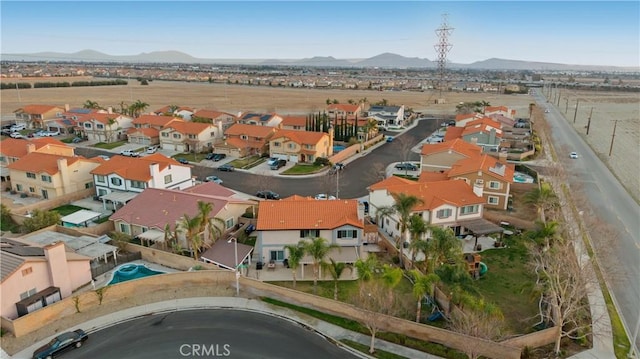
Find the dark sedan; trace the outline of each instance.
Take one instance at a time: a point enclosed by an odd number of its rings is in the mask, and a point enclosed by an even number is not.
[[[277,200],[281,199],[280,198],[279,194],[272,191],[267,191],[269,190],[265,191],[260,191],[256,193],[256,197],[266,199]]]
[[[82,346],[84,342],[88,339],[88,335],[81,329],[74,330],[76,331],[62,333],[54,338],[48,343],[35,351],[32,358],[37,359],[52,358],[67,350],[74,348],[78,348]]]
[[[224,164],[218,167],[219,172],[220,171],[233,172],[235,169],[236,168],[232,165],[228,164]]]

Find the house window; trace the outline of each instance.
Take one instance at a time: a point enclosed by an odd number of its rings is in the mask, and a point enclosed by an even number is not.
[[[16,184],[16,189],[17,191],[21,191],[23,190],[23,186],[20,184]]]
[[[129,234],[129,225],[125,223],[120,223],[119,226],[121,232],[124,233]]]
[[[277,261],[283,261],[284,259],[284,251],[282,250],[274,250],[270,251],[270,260]]]
[[[451,216],[452,214],[452,210],[450,209],[440,209],[442,210],[438,210],[436,213],[437,218],[447,218]]]
[[[26,175],[27,178],[35,179],[36,178],[36,174],[34,173],[27,172]]]
[[[26,276],[32,273],[33,272],[32,267],[27,267],[29,268],[26,268],[21,271],[22,275],[22,276]]]
[[[0,162],[5,162],[6,160],[7,159],[3,156],[0,156]]]
[[[43,182],[46,182],[51,183],[52,181],[52,180],[51,176],[47,175],[41,175],[41,178]]]
[[[169,137],[169,134],[165,132],[163,132],[162,135],[162,137]]]
[[[320,236],[319,230],[315,230],[315,229],[313,230],[300,230],[300,238],[315,238]]]
[[[90,129],[92,127],[91,123],[84,123],[84,127],[88,129]]]
[[[122,184],[122,180],[119,178],[114,177],[112,178],[111,179],[111,184],[113,184],[115,186],[121,186]]]
[[[27,298],[36,294],[37,293],[36,288],[33,288],[29,290],[20,294],[20,299],[23,300]]]
[[[34,193],[35,193],[35,188],[33,187],[29,187],[29,192]]]
[[[496,181],[490,181],[489,184],[489,188],[494,189],[500,189],[501,187],[501,183]]]
[[[232,218],[225,220],[225,225],[227,229],[232,228],[234,225],[234,219]]]
[[[174,133],[173,136],[174,139],[180,139],[181,137],[181,135],[177,133]]]
[[[476,179],[475,182],[477,184],[482,185],[484,183],[483,179]]]
[[[103,196],[107,194],[108,194],[107,190],[103,189],[99,188],[101,189],[98,189],[98,196]]]
[[[96,178],[96,182],[105,183],[106,181],[106,177],[102,175],[97,175]]]
[[[168,174],[170,175],[165,175],[164,178],[164,183],[167,184],[171,183],[172,181],[172,175]]]
[[[104,125],[100,124],[97,124],[96,127],[98,129],[104,129]]]
[[[476,205],[468,205],[470,206],[465,206],[461,208],[461,214],[464,215],[468,214],[477,213],[478,211],[478,206]]]
[[[197,138],[196,135],[190,134],[188,136],[189,139],[196,139]]]
[[[93,182],[89,182],[85,183],[85,189],[93,188],[94,185]]]
[[[498,205],[499,203],[499,198],[495,196],[488,196],[488,204],[494,205]]]
[[[279,142],[274,142],[273,145],[275,147],[280,147],[281,145],[281,143]]]
[[[357,230],[338,230],[337,233],[337,238],[357,238]]]
[[[132,188],[143,189],[145,188],[145,182],[139,181],[131,181],[131,186]]]
[[[289,149],[294,149],[296,148],[296,144],[292,143],[289,143],[288,146]]]

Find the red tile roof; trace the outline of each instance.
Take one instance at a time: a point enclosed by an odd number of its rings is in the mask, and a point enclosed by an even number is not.
[[[483,117],[483,118],[472,121],[466,124],[462,133],[462,136],[464,136],[475,133],[481,132],[485,132],[489,133],[492,129],[496,129],[496,137],[502,137],[501,124],[492,119],[488,117]]]
[[[79,122],[84,122],[94,120],[108,126],[110,118],[111,119],[116,120],[121,117],[128,117],[117,113],[94,113],[87,115],[83,116],[82,120],[79,120]]]
[[[449,179],[449,171],[447,170],[448,171],[438,172],[432,172],[424,171],[420,173],[418,180],[418,182],[427,182],[444,181]]]
[[[154,115],[144,114],[133,120],[132,123],[133,124],[147,125],[159,127],[163,127],[174,119],[179,119],[172,116]]]
[[[232,114],[228,113],[219,111],[202,109],[197,111],[193,113],[192,117],[197,117],[215,120],[216,119],[220,117],[225,117],[230,116],[234,118],[236,117]]]
[[[41,115],[53,110],[57,110],[64,111],[64,108],[59,106],[51,105],[46,105],[37,104],[33,105],[27,105],[14,111],[14,113],[17,112],[21,112],[29,114],[39,114]]]
[[[35,149],[38,150],[48,145],[53,145],[65,147],[70,147],[56,139],[45,137],[42,138],[22,139],[6,138],[0,142],[0,153],[5,156],[9,157],[20,158],[27,154],[27,146],[30,142],[35,145]]]
[[[297,126],[306,127],[307,116],[297,116],[285,115],[287,116],[282,116],[283,120],[281,123],[281,126]]]
[[[141,135],[147,137],[153,138],[154,137],[159,137],[159,130],[158,130],[154,128],[129,128],[126,133],[130,136]]]
[[[466,182],[462,180],[451,180],[431,182],[418,182],[407,180],[403,180],[409,182],[394,184],[390,182],[383,184],[386,180],[368,187],[372,190],[377,190],[386,189],[387,193],[391,194],[396,193],[402,193],[415,196],[424,202],[415,207],[414,211],[432,210],[444,204],[449,204],[459,207],[467,205],[485,203],[483,197],[477,196]]]
[[[324,138],[328,138],[328,134],[323,132],[304,131],[290,130],[279,130],[269,139],[272,141],[277,139],[281,139],[285,138],[294,142],[301,145],[307,144],[311,145],[315,145],[320,142]]]
[[[292,197],[283,200],[275,201],[268,200],[260,201],[258,211],[259,214],[256,228],[259,230],[280,230],[321,229],[332,229],[346,225],[350,225],[359,228],[363,228],[363,221],[358,218],[358,200],[331,200],[327,201],[315,200],[306,197],[300,198]]]
[[[355,113],[359,111],[360,105],[358,104],[331,104],[326,108],[329,110],[338,110],[346,112],[351,112]]]
[[[205,131],[209,131],[216,127],[211,124],[206,123],[202,123],[190,122],[178,119],[174,119],[174,120],[168,123],[162,130],[170,128],[178,132],[184,134],[189,134],[198,135]]]
[[[150,165],[155,163],[159,164],[159,170],[161,171],[171,165],[174,166],[187,166],[181,164],[172,158],[167,157],[158,153],[142,157],[136,158],[118,155],[111,157],[109,161],[106,161],[91,172],[90,174],[106,176],[112,174],[117,174],[123,178],[131,180],[142,181],[146,182],[152,179],[150,168]]]
[[[21,171],[37,173],[46,173],[53,176],[59,172],[58,163],[58,159],[67,159],[67,165],[70,166],[77,162],[82,160],[92,162],[97,162],[80,156],[72,157],[49,154],[43,153],[33,152],[24,156],[19,160],[8,165],[7,168]]]
[[[477,155],[482,152],[482,147],[466,142],[459,138],[451,141],[446,141],[441,143],[431,144],[427,144],[423,145],[421,153],[423,155],[428,155],[436,153],[446,152],[450,151],[455,152],[467,157],[472,157]]]
[[[451,168],[449,172],[449,177],[454,177],[480,171],[493,177],[508,182],[513,182],[513,176],[515,169],[515,164],[506,164],[491,156],[485,154],[480,156],[459,160]]]
[[[463,132],[466,129],[463,127],[448,127],[446,133],[445,131],[444,141],[452,141],[461,137]]]
[[[245,135],[251,137],[262,138],[266,138],[277,131],[277,129],[273,127],[267,126],[262,126],[243,124],[237,123],[229,127],[224,133],[229,136],[238,136]]]

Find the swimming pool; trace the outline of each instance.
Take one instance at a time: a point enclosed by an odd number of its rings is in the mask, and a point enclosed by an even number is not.
[[[340,145],[334,145],[333,148],[333,152],[334,154],[339,152],[345,149],[347,147]]]
[[[111,280],[107,285],[115,284],[131,280],[142,278],[149,276],[160,274],[165,274],[166,272],[152,270],[145,266],[146,265],[128,263],[120,266],[114,271],[113,276]]]
[[[514,182],[519,183],[534,183],[534,178],[524,173],[518,172],[514,172],[513,179]]]

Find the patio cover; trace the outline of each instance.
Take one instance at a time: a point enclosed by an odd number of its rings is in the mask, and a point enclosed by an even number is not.
[[[332,258],[335,262],[350,263],[354,263],[360,258],[359,254],[358,247],[352,246],[345,246],[343,247],[331,248],[325,258],[328,262]],[[300,262],[302,264],[313,264],[313,259],[310,255],[305,255]]]
[[[108,200],[115,203],[123,203],[123,204],[136,197],[139,193],[133,192],[112,192],[107,194],[100,197],[103,201]]]
[[[147,231],[137,235],[138,238],[149,241],[158,242],[164,242],[165,233],[162,231],[154,229],[151,229]]]
[[[462,221],[455,223],[458,225],[463,226],[474,234],[477,235],[482,235],[496,233],[502,233],[504,229],[498,225],[495,224],[485,219],[481,218],[467,221]]]
[[[56,242],[63,241],[68,248],[72,249],[75,253],[87,256],[93,260],[102,258],[106,262],[109,254],[113,254],[114,258],[116,257],[117,247],[99,242],[98,238],[87,236],[83,236],[77,237],[54,231],[45,231],[23,237],[25,240],[42,245],[47,245]]]
[[[102,213],[83,209],[75,212],[66,216],[62,217],[61,220],[64,223],[69,223],[78,226],[101,216]]]
[[[226,240],[220,239],[213,244],[213,246],[203,253],[200,258],[208,263],[212,263],[227,269],[234,270],[235,266],[244,262],[245,259],[250,258],[251,253],[254,247],[240,243],[237,243],[237,253],[238,255],[235,261],[234,258],[235,247],[236,243],[230,243]]]

